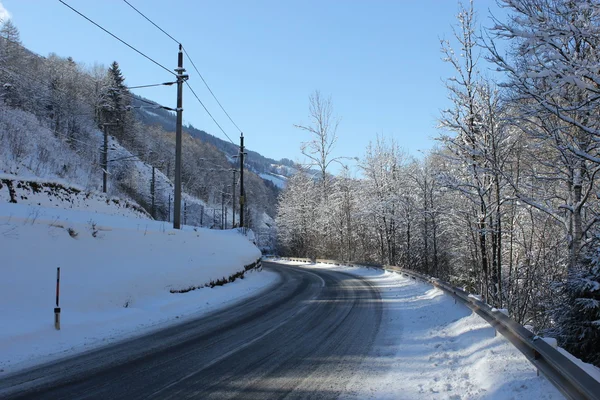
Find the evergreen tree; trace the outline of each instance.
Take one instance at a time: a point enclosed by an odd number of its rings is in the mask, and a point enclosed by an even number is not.
[[[4,62],[7,62],[11,59],[17,56],[19,51],[21,48],[20,34],[18,28],[14,25],[10,19],[5,21],[2,25],[0,29],[0,37],[5,40],[2,40],[2,57]]]
[[[4,22],[0,28],[0,64],[3,68],[0,71],[0,92],[5,103],[15,106],[20,104],[18,97],[18,87],[17,89],[18,80],[15,75],[11,70],[19,69],[20,58],[22,50],[19,31],[9,18]]]
[[[102,119],[102,123],[113,123],[117,122],[119,125],[111,130],[118,138],[122,139],[126,136],[126,132],[129,130],[128,125],[132,124],[133,120],[129,117],[127,112],[130,104],[129,92],[125,84],[125,79],[118,63],[114,61],[109,68],[107,72],[108,87],[105,90],[104,96],[104,101],[100,103]]]
[[[567,281],[563,284],[560,305],[556,310],[557,327],[551,333],[557,336],[560,343],[567,351],[587,362],[600,366],[600,237],[596,237],[593,249],[587,253],[583,263],[570,271]]]

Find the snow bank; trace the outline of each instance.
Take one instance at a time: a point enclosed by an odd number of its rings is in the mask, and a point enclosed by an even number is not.
[[[29,178],[25,179],[7,174],[0,174],[0,203],[12,203],[64,209],[79,210],[109,215],[118,215],[128,217],[148,219],[149,215],[138,205],[130,201],[108,196],[102,193],[89,192],[78,186],[72,185],[60,180],[50,180],[38,178]]]
[[[18,362],[100,340],[113,331],[107,329],[112,325],[132,332],[141,324],[146,324],[176,314],[199,308],[199,304],[193,301],[196,292],[211,292],[215,289],[202,289],[186,294],[173,294],[169,291],[203,286],[209,282],[228,277],[241,271],[260,257],[260,251],[242,235],[232,231],[215,231],[185,227],[183,231],[173,230],[163,222],[74,210],[5,203],[0,203],[0,250],[1,258],[0,303],[2,307],[0,338],[0,369],[5,369]],[[57,267],[61,267],[61,287],[62,329],[59,333],[53,330],[56,272]],[[201,294],[202,301],[209,298]]]
[[[600,368],[588,363],[586,363],[580,359],[574,356],[564,349],[555,345],[558,351],[562,353],[566,357],[572,361],[575,364],[585,371],[596,380],[600,383]],[[548,338],[542,338],[547,341]]]
[[[349,386],[350,398],[363,399],[509,399],[562,399],[560,392],[542,376],[537,376],[536,370],[522,354],[501,335],[495,335],[494,329],[483,319],[439,289],[392,272],[371,268],[359,268],[316,264],[317,268],[333,269],[365,277],[380,290],[384,306],[381,328],[371,353],[363,366],[364,371]]]

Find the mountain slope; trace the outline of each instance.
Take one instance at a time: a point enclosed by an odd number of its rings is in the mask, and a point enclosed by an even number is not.
[[[258,152],[246,149],[247,155],[245,162],[247,167],[256,173],[279,173],[285,176],[290,176],[285,172],[295,170],[297,166],[291,160],[284,158],[280,160],[276,160],[263,156]],[[136,118],[140,121],[147,125],[159,125],[167,131],[175,131],[176,123],[176,117],[174,113],[163,109],[157,109],[149,110],[141,108],[136,108]],[[239,149],[238,145],[225,140],[221,139],[191,125],[187,125],[183,129],[193,137],[210,144],[229,156],[233,156],[238,154]],[[143,106],[149,100],[141,97],[135,96],[132,104],[137,107]],[[280,168],[282,167],[291,167],[289,168]]]

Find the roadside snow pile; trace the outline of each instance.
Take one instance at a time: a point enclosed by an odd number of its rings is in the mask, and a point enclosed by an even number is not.
[[[363,366],[364,372],[349,386],[350,398],[403,399],[562,399],[560,392],[542,376],[538,377],[536,370],[522,354],[500,334],[495,335],[494,330],[487,322],[462,304],[455,304],[454,300],[438,288],[404,277],[399,274],[376,269],[345,267],[317,264],[316,268],[329,268],[365,277],[380,290],[384,306],[381,328],[370,355]]]
[[[88,212],[4,203],[0,202],[0,248],[2,277],[0,284],[0,303],[2,307],[0,338],[0,371],[15,363],[39,356],[69,349],[73,346],[97,341],[113,334],[115,329],[134,331],[140,325],[162,320],[201,307],[212,296],[192,294],[203,292],[212,293],[214,289],[203,289],[184,294],[173,294],[169,292],[205,285],[244,271],[244,267],[255,262],[261,255],[259,250],[243,236],[233,231],[215,231],[185,227],[183,231],[173,230],[164,222],[99,214]],[[53,327],[53,315],[57,266],[61,268],[60,305],[62,309],[62,331],[56,332]],[[196,296],[202,299],[202,303],[194,302]]]
[[[111,198],[102,193],[86,192],[82,188],[57,181],[33,178],[24,179],[13,175],[0,174],[0,203],[13,203],[65,209],[82,210],[111,215],[118,215],[137,218],[151,218],[144,210],[136,204],[127,200],[116,198]]]
[[[594,365],[584,362],[580,359],[574,356],[564,349],[556,345],[556,339],[550,338],[542,338],[545,340],[551,339],[555,341],[554,347],[561,353],[566,357],[570,359],[573,363],[577,365],[585,371],[596,380],[600,383],[600,369]]]

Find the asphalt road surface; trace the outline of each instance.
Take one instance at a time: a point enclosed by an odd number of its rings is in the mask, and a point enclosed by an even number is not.
[[[325,399],[343,397],[350,379],[360,378],[361,368],[378,332],[382,314],[382,304],[378,291],[365,280],[346,274],[328,270],[286,266],[265,262],[263,266],[282,275],[282,280],[277,286],[244,301],[206,316],[139,337],[14,374],[0,380],[0,398],[63,399],[134,399],[143,398],[166,399],[220,399],[241,398],[245,399],[298,398]]]

